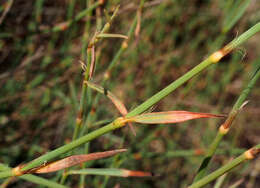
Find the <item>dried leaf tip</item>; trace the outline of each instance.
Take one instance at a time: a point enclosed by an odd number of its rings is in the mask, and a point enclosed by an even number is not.
[[[136,177],[149,177],[153,176],[153,173],[141,171],[135,171],[123,169],[123,177],[131,177],[129,176]]]

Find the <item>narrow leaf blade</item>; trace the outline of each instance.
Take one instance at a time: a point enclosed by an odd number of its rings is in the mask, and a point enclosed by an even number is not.
[[[110,99],[117,109],[121,114],[121,115],[125,116],[128,112],[124,104],[112,93],[104,88],[89,81],[84,82],[91,88],[94,89],[99,92],[105,95]],[[132,124],[129,122],[128,124],[132,133],[133,133],[135,137],[136,136],[136,132]]]
[[[165,124],[182,122],[194,119],[203,118],[209,118],[224,117],[226,116],[206,113],[200,113],[184,111],[168,111],[164,112],[158,112],[148,113],[132,117],[129,121],[131,122],[135,122],[145,124]]]
[[[119,34],[113,34],[105,33],[101,33],[96,36],[99,38],[120,38],[127,39],[129,38],[125,35]]]
[[[112,102],[121,114],[125,116],[128,112],[124,104],[120,101],[121,100],[117,98],[114,94],[100,86],[89,81],[85,81],[86,84],[91,88],[107,96]]]
[[[95,160],[112,156],[119,153],[124,152],[127,150],[125,149],[117,149],[119,150],[114,150],[102,152],[93,153],[84,155],[74,155],[57,161],[48,163],[44,165],[30,171],[30,173],[46,173],[53,172],[79,164],[87,161],[94,160]]]
[[[77,170],[73,170],[68,172],[69,175],[74,174],[92,175],[103,175],[108,176],[125,177],[146,177],[153,176],[153,174],[149,172],[139,171],[134,171],[125,169],[107,168],[86,168],[88,169]]]

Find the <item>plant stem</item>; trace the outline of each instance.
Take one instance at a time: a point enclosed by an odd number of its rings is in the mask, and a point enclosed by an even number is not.
[[[100,1],[97,1],[97,2],[93,4],[93,5],[77,14],[74,19],[70,19],[68,22],[67,21],[63,27],[63,25],[59,25],[55,26],[50,30],[44,30],[44,32],[56,32],[63,31],[65,27],[65,29],[66,29],[71,26],[72,26],[74,22],[78,22],[80,20],[90,12],[96,8],[100,5],[101,5]]]
[[[256,82],[260,76],[260,66],[256,71],[246,87],[242,92],[235,103],[226,120],[220,127],[218,132],[214,140],[208,150],[206,155],[201,164],[197,174],[195,177],[193,182],[195,182],[204,177],[207,170],[207,166],[208,166],[212,157],[215,153],[224,135],[227,134],[232,124],[240,109],[247,97],[250,92],[254,86]]]
[[[245,162],[245,161],[253,158],[259,153],[260,149],[260,144],[258,144],[258,145],[251,149],[245,152],[227,164],[223,166],[217,170],[205,177],[198,181],[194,183],[190,186],[187,188],[199,188],[204,186],[212,181],[216,179],[227,172],[234,168],[243,162]],[[256,154],[255,154],[251,151],[256,150]],[[248,156],[248,152],[249,153],[252,154],[252,156]]]
[[[221,58],[232,50],[237,47],[244,42],[254,35],[256,33],[260,31],[260,23],[258,23],[252,27],[244,33],[237,38],[232,41],[221,50],[217,52],[214,53],[205,60],[188,72],[159,92],[147,100],[130,112],[128,113],[126,117],[131,117],[139,114],[143,112],[151,107],[159,101],[168,95],[173,91],[179,87],[184,83],[197,74],[206,68],[210,65],[218,62]],[[221,55],[221,57],[215,57],[213,56],[214,54],[219,55]],[[220,54],[215,54],[217,53],[222,53]]]
[[[106,72],[108,73],[104,75],[108,75],[109,73],[113,68],[118,61],[123,52],[127,49],[128,43],[127,41],[131,39],[132,37],[137,24],[138,16],[138,12],[134,18],[133,23],[132,23],[130,28],[127,34],[128,38],[128,40],[124,40],[121,45],[120,48],[109,65],[109,66]],[[145,0],[140,1],[139,9],[140,11],[143,7]],[[110,77],[105,77],[104,83],[108,78]]]
[[[43,185],[48,187],[57,188],[68,188],[68,187],[57,183],[40,177],[34,175],[26,174],[28,175],[19,176],[18,178],[26,180],[34,183],[39,185]],[[11,168],[8,167],[2,164],[0,164],[1,168],[5,169],[7,173],[8,172],[11,172]]]
[[[4,178],[12,176],[15,176],[11,170],[5,170],[7,171],[0,172],[0,178]]]
[[[29,174],[25,175],[24,175],[20,177],[19,178],[32,182],[37,184],[42,185],[53,188],[69,188],[66,186],[62,185],[55,182],[53,182],[49,180],[47,180],[43,178],[33,175]]]
[[[209,58],[208,58],[188,72],[172,83],[162,90],[156,94],[154,95],[143,103],[130,112],[128,113],[126,117],[131,117],[140,114],[151,107],[162,99],[168,95],[173,91],[179,87],[184,83],[197,74],[212,64],[212,63]]]
[[[246,41],[256,33],[259,32],[260,28],[260,22],[256,24],[248,30],[242,34],[237,38],[230,42],[227,46],[227,48],[230,48],[232,50],[240,45],[244,42]]]
[[[38,166],[42,164],[47,161],[49,161],[54,158],[73,149],[98,137],[104,134],[124,126],[124,123],[116,119],[115,121],[105,126],[86,135],[70,143],[60,147],[34,160],[23,168],[21,169],[24,171]],[[189,79],[201,71],[206,68],[211,64],[216,63],[222,58],[216,58],[213,56],[216,52],[194,68],[184,75],[175,81],[167,87],[159,92],[129,113],[128,113],[126,117],[131,117],[139,114],[143,112],[165,97],[171,92],[173,91],[184,83]],[[246,32],[248,36],[245,37],[243,33],[240,37],[235,39],[230,43],[235,44],[240,44],[246,40],[260,30],[260,22]],[[232,45],[233,48],[238,46]],[[233,41],[240,41],[239,43]],[[230,53],[230,48],[229,51]],[[227,54],[222,54],[225,55]],[[4,176],[7,177],[9,176]]]
[[[224,135],[225,134],[222,134],[219,130],[214,140],[210,146],[201,164],[197,174],[194,179],[194,182],[198,181],[200,179],[205,175],[207,168],[212,157],[214,155],[217,148]]]
[[[115,120],[115,121],[109,124],[90,133],[70,143],[56,149],[38,158],[37,158],[23,168],[21,169],[24,171],[25,171],[40,165],[47,161],[49,161],[54,158],[73,149],[98,137],[108,132],[112,131],[121,127],[125,125],[119,121]]]
[[[79,131],[84,122],[82,121],[86,119],[86,110],[87,104],[86,100],[87,92],[87,86],[84,82],[89,80],[90,68],[92,56],[95,54],[92,54],[92,47],[101,39],[96,36],[98,35],[94,35],[92,39],[90,41],[87,48],[87,66],[85,71],[84,78],[82,84],[82,90],[81,95],[80,104],[79,108],[76,122],[76,126],[73,135],[73,140],[75,140],[78,136]],[[109,21],[105,24],[103,28],[98,34],[103,34],[107,32],[110,28],[111,23],[116,15],[119,7],[117,7],[114,12]]]

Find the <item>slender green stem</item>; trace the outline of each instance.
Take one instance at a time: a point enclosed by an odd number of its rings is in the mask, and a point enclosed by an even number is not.
[[[18,178],[26,180],[32,182],[36,184],[45,186],[53,188],[68,188],[68,187],[57,183],[40,177],[34,175],[26,174],[28,175],[18,176]],[[0,164],[1,168],[6,170],[6,172],[11,172],[11,168],[8,167],[2,164]]]
[[[143,103],[127,114],[126,117],[131,117],[139,114],[143,112],[151,107],[162,99],[168,95],[173,91],[179,87],[191,78],[212,64],[210,58],[208,58],[201,63],[185,74],[175,81],[159,92],[154,95]]]
[[[113,130],[121,127],[125,125],[123,124],[122,124],[115,120],[114,122],[109,124],[90,133],[70,143],[56,149],[38,158],[37,158],[23,168],[21,169],[24,171],[25,171],[38,166],[42,164],[47,161],[49,161],[54,158],[73,149],[98,137],[108,132],[113,131]]]
[[[237,47],[246,41],[256,33],[259,32],[260,28],[260,22],[256,24],[248,30],[242,34],[237,38],[230,42],[227,46],[228,48],[233,49]]]
[[[72,19],[67,22],[66,23],[66,27],[68,27],[72,26],[74,22],[78,22],[80,20],[90,12],[96,8],[100,5],[100,1],[97,1],[97,2],[93,4],[93,5],[86,9],[82,11],[78,14],[76,15],[74,19]],[[44,30],[44,32],[51,32],[49,31],[56,32],[62,31],[64,30],[62,26],[58,25],[54,27],[50,30]]]
[[[219,130],[214,140],[210,146],[206,154],[206,155],[203,160],[197,174],[194,179],[194,182],[198,181],[200,179],[205,175],[207,169],[207,165],[208,166],[213,155],[214,155],[217,148],[224,135],[225,134],[222,134]]]
[[[223,174],[225,175],[220,176],[217,180],[214,186],[214,188],[221,188],[227,176],[227,174]]]
[[[15,176],[11,170],[5,170],[7,171],[0,172],[0,179],[3,178],[10,177],[11,176]]]
[[[116,15],[117,12],[119,7],[117,7],[110,19],[104,26],[102,30],[100,32],[100,20],[102,20],[98,18],[97,23],[97,27],[98,35],[95,34],[93,38],[90,41],[88,45],[87,52],[87,65],[84,76],[84,79],[82,83],[82,90],[78,117],[76,118],[78,119],[77,122],[74,132],[73,136],[73,140],[75,140],[78,136],[80,131],[83,132],[83,130],[81,130],[82,125],[84,125],[84,130],[88,129],[87,128],[86,122],[87,118],[87,104],[86,100],[87,96],[87,91],[88,87],[84,82],[89,80],[90,74],[90,69],[92,56],[94,56],[94,54],[92,54],[92,48],[100,39],[99,35],[105,34],[110,28],[111,23]],[[84,176],[83,174],[80,178],[80,187],[84,185]]]
[[[76,21],[78,21],[84,17],[90,12],[100,5],[100,1],[98,1],[93,4],[88,8],[84,10],[78,14],[76,15],[75,20]]]
[[[200,179],[205,176],[207,169],[208,166],[212,157],[215,153],[224,135],[227,134],[227,133],[239,110],[241,106],[242,106],[248,95],[254,86],[256,82],[260,76],[260,67],[259,67],[246,87],[242,92],[235,103],[226,120],[222,126],[220,128],[214,140],[208,150],[206,155],[201,164],[197,174],[194,179],[194,182],[198,181]]]
[[[73,149],[98,137],[104,134],[112,131],[125,125],[121,122],[116,120],[116,121],[105,126],[86,135],[72,142],[54,150],[34,160],[23,168],[22,170],[28,170],[32,168],[36,167],[47,161],[49,161],[54,158]],[[129,113],[126,117],[131,117],[135,115],[139,114],[148,109],[156,103],[165,97],[192,77],[200,72],[211,64],[216,62],[217,61],[212,61],[212,58],[208,58],[187,73],[186,74],[175,81],[167,87],[159,92]],[[251,36],[244,37],[243,35],[242,40],[239,36],[236,40],[240,40],[246,41],[243,39],[247,38],[247,39],[258,31],[260,30],[260,24],[255,24],[257,25],[253,27],[246,32],[246,33]],[[249,31],[253,28],[254,32]],[[236,42],[236,44],[241,44],[241,41],[240,43]],[[235,42],[230,42],[233,43]]]
[[[233,3],[230,1],[231,2],[226,11],[225,10],[226,14],[225,16],[224,14],[224,18],[222,31],[223,33],[227,33],[237,22],[242,16],[245,12],[247,8],[250,4],[252,0],[244,0],[242,1],[233,1]]]
[[[212,181],[216,179],[227,172],[234,168],[243,162],[247,161],[249,158],[247,157],[246,152],[242,154],[241,155],[230,162],[207,176],[206,176],[198,181],[192,184],[189,188],[198,188],[202,187],[206,185]],[[256,146],[255,145],[254,149],[260,149],[260,144]]]
[[[260,76],[260,67],[259,65],[258,70],[255,71],[252,77],[252,78],[245,89],[244,89],[234,105],[231,112],[234,111],[232,112],[239,110],[239,109],[244,102],[250,92],[256,83],[257,79],[258,80]]]
[[[126,117],[131,117],[139,114],[143,112],[151,107],[159,101],[168,95],[173,91],[179,87],[184,83],[197,74],[206,68],[210,65],[215,63],[217,62],[212,61],[211,56],[205,60],[181,77],[159,92],[144,102],[129,113],[128,113]],[[257,23],[256,25],[252,27],[247,31],[229,43],[226,48],[230,51],[237,47],[244,42],[254,35],[256,33],[260,31],[260,23]]]
[[[82,121],[86,119],[86,114],[87,108],[86,110],[87,104],[86,100],[87,92],[87,85],[83,82],[89,80],[90,68],[92,56],[93,56],[91,48],[101,39],[96,36],[98,35],[94,35],[94,36],[90,41],[87,50],[87,65],[84,76],[84,79],[82,83],[82,91],[81,96],[79,109],[78,114],[77,121],[73,136],[73,139],[76,139],[80,130],[80,127],[85,123]],[[99,33],[99,34],[103,34],[109,30],[110,28],[111,23],[116,15],[119,7],[117,7],[110,19],[109,22],[106,23],[103,28]]]
[[[28,175],[24,175],[20,177],[19,178],[32,182],[37,184],[42,185],[53,188],[69,188],[66,186],[62,185],[55,182],[50,181],[40,177],[29,174]]]
[[[167,87],[159,92],[129,113],[128,112],[127,117],[131,117],[135,115],[139,114],[148,109],[153,105],[173,91],[184,83],[193,76],[197,74],[204,69],[209,66],[213,62],[208,58],[187,73],[175,81]],[[47,160],[47,161],[64,153],[72,149],[97,137],[113,130],[120,127],[121,126],[114,126],[114,123],[111,123],[106,126],[101,128],[86,135],[70,143],[40,157],[36,159],[31,163],[25,167],[24,166],[23,170],[27,170],[31,168],[35,167]],[[251,36],[260,30],[260,24],[255,24],[258,26],[258,30],[256,32],[255,26],[248,30],[254,29],[254,32],[251,32],[247,31],[250,35]],[[234,40],[240,40],[240,36],[238,38]],[[244,35],[242,38],[245,39]]]
[[[107,68],[107,72],[110,72],[115,65],[118,61],[122,54],[125,50],[126,49],[128,44],[127,45],[127,40],[123,41],[120,48],[109,65],[108,70]],[[137,13],[136,15],[127,34],[128,38],[129,41],[132,37],[137,24],[138,17]],[[139,10],[142,9],[144,4],[145,0],[140,1]]]
[[[238,165],[246,160],[246,158],[244,154],[241,154],[240,156],[235,159],[231,162],[224,166],[219,169],[218,170],[203,178],[190,186],[189,188],[198,188],[203,186],[214,180],[223,174],[227,172]]]

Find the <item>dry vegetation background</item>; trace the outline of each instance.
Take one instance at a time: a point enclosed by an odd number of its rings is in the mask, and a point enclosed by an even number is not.
[[[14,0],[8,12],[3,19],[0,28],[0,148],[0,162],[14,166],[32,159],[71,141],[74,129],[77,104],[80,94],[83,69],[78,60],[84,60],[86,53],[84,48],[92,35],[106,23],[105,9],[110,15],[116,6],[120,4],[119,12],[112,23],[110,33],[127,34],[136,14],[139,1],[123,0],[125,1],[112,0],[106,2],[66,29],[54,32],[48,32],[58,24],[69,20],[85,9],[88,1],[82,0],[75,1],[71,0],[40,0],[34,1]],[[153,0],[146,1],[141,14],[140,31],[128,40],[128,46],[117,61],[111,72],[106,87],[122,100],[130,110],[185,73],[204,59],[210,53],[218,49],[249,28],[260,20],[260,1],[252,0],[243,15],[232,28],[224,33],[223,29],[233,8],[224,0],[217,1],[197,0],[189,1]],[[201,153],[207,148],[212,141],[222,120],[195,120],[172,126],[159,125],[143,126],[136,126],[137,136],[133,136],[127,127],[101,137],[90,143],[88,151],[93,152],[123,147],[128,148],[128,152],[117,157],[88,163],[92,167],[120,167],[129,169],[151,171],[161,175],[160,177],[148,178],[109,178],[101,176],[90,176],[86,177],[87,187],[114,187],[117,183],[124,187],[184,187],[190,183],[202,159]],[[184,110],[213,113],[227,114],[246,83],[250,79],[252,70],[260,63],[260,35],[257,34],[235,51],[181,87],[154,107],[154,111],[171,110]],[[260,90],[258,81],[249,98],[250,102],[240,114],[230,132],[221,144],[219,152],[213,159],[211,171],[217,168],[246,149],[260,142]],[[123,39],[103,39],[96,47],[96,69],[92,82],[100,83],[111,61],[119,49]],[[258,159],[249,164],[240,166],[228,174],[224,187],[231,185],[239,180],[244,179],[240,187],[257,188],[260,184],[260,164]],[[118,112],[106,97],[101,96],[99,101],[87,112],[92,114],[88,123],[89,131],[94,130],[103,125],[95,122],[109,120],[119,116]],[[7,187],[36,187],[32,183],[15,180]],[[78,176],[72,176],[69,180],[71,186],[77,186]],[[7,1],[1,1],[0,16],[4,12]],[[90,106],[96,95],[94,91],[88,97]],[[43,176],[55,180],[55,174]]]

